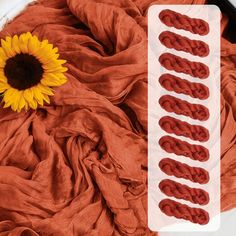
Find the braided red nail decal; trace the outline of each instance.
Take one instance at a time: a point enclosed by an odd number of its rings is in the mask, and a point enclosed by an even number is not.
[[[183,51],[191,54],[197,56],[204,57],[208,56],[209,52],[209,46],[205,43],[203,41],[197,40],[192,40],[188,38],[172,32],[168,31],[164,31],[159,35],[159,39],[162,44],[168,48],[177,50],[178,51]]]
[[[203,20],[194,18],[191,18],[187,16],[167,9],[160,12],[159,17],[162,22],[166,25],[170,27],[174,27],[175,28],[184,30],[189,31],[194,34],[205,35],[207,35],[209,32],[209,27],[208,23]]]
[[[172,137],[170,136],[163,136],[159,141],[159,145],[160,145],[162,149],[169,153],[173,153],[177,155],[182,155],[191,159],[200,161],[201,162],[207,161],[209,158],[209,153],[208,149],[200,145],[189,144],[189,143]]]
[[[206,99],[209,97],[209,88],[204,85],[200,83],[193,83],[170,74],[164,74],[160,76],[159,81],[162,87],[169,91],[173,91],[179,94],[183,94],[191,96],[191,97],[201,99],[201,100]]]
[[[188,187],[187,185],[181,184],[177,182],[167,179],[160,181],[159,186],[160,190],[165,194],[170,197],[174,197],[178,199],[182,199],[188,201],[189,201],[195,204],[204,205],[208,204],[209,200],[209,194],[205,191],[201,189]]]
[[[202,142],[204,142],[208,140],[209,138],[209,131],[205,128],[201,126],[196,125],[192,125],[186,122],[173,118],[174,117],[165,116],[160,119],[159,122],[160,127],[168,133],[172,133],[179,136],[183,136],[193,139],[191,140],[196,140]]]
[[[174,97],[169,95],[164,95],[159,99],[159,103],[162,108],[168,112],[173,112],[179,115],[182,115],[190,117],[197,120],[204,121],[208,119],[209,117],[209,111],[205,106],[197,104],[192,104],[188,102]]]
[[[189,180],[195,183],[204,184],[208,183],[209,181],[209,175],[207,171],[202,168],[198,167],[192,167],[188,165],[174,160],[169,158],[164,158],[159,162],[159,166],[162,171],[166,174],[170,176],[174,176],[178,178],[181,178]]]
[[[167,215],[169,216],[173,216],[179,219],[182,219],[190,221],[197,224],[204,225],[208,223],[209,221],[209,215],[205,210],[198,208],[192,208],[184,204],[179,203],[175,201],[168,199],[163,199],[159,204],[159,206],[162,212]]]
[[[186,59],[175,55],[170,53],[164,53],[159,57],[159,61],[162,66],[169,70],[173,70],[179,73],[184,73],[190,75],[194,77],[197,77],[201,79],[206,79],[209,75],[209,70],[208,66],[200,62],[198,62],[190,61]]]

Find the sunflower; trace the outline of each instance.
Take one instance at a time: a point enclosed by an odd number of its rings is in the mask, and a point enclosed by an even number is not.
[[[28,110],[29,108],[36,109],[39,105],[43,106],[45,102],[50,103],[49,95],[50,96],[54,95],[52,87],[56,86],[60,86],[66,83],[67,79],[64,74],[68,69],[62,65],[67,61],[59,59],[58,48],[55,47],[46,40],[40,41],[37,37],[28,32],[19,36],[15,35],[12,37],[6,37],[5,40],[1,39],[0,56],[0,92],[2,95],[2,100],[4,103],[4,108],[10,107],[15,111],[19,112],[23,109]]]

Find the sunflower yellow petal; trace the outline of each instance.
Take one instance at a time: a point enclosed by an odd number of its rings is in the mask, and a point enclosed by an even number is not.
[[[53,54],[55,55],[51,54],[47,54],[49,55],[40,56],[42,57],[37,56],[37,57],[43,65],[50,63],[58,59],[59,58],[59,54]]]
[[[2,70],[5,66],[6,65],[6,61],[1,59],[0,57],[0,67]]]
[[[35,110],[36,110],[38,105],[37,106],[37,102],[33,99],[30,103],[28,103],[31,108]]]
[[[7,79],[5,75],[4,70],[0,70],[0,81],[7,83]]]
[[[33,93],[31,89],[26,89],[25,91],[24,89],[23,95],[26,100],[29,101],[33,100]]]
[[[15,53],[19,54],[21,51],[19,45],[19,39],[17,35],[14,35],[12,39],[12,49],[13,49]]]
[[[46,70],[46,73],[63,73],[67,71],[69,69],[65,67],[60,66],[62,67],[54,68],[50,68]]]
[[[9,103],[4,103],[4,104],[3,108],[7,108],[11,106],[11,104]]]
[[[32,36],[33,37],[31,33],[29,32],[27,32],[26,34],[26,38],[29,40]]]
[[[26,111],[29,109],[29,105],[25,99],[25,106],[24,107]]]
[[[64,73],[53,73],[54,75],[61,79],[66,79],[67,81],[67,78]],[[45,73],[46,75],[48,74],[46,73]]]
[[[45,46],[46,48],[49,43],[48,40],[43,40],[42,42],[41,40],[40,47],[40,53],[44,48]]]
[[[50,104],[50,100],[49,96],[44,94],[44,101],[49,104]]]
[[[34,94],[32,90],[32,88],[31,88],[24,90],[24,91],[23,95],[25,99],[29,105],[29,107],[33,108],[31,109],[36,109],[37,107],[37,103],[34,99]]]
[[[19,38],[19,46],[22,53],[28,53],[28,48],[29,34],[25,33],[23,34],[21,34]]]
[[[39,60],[43,60],[45,58],[51,57],[49,58],[51,58],[55,55],[52,53],[53,45],[51,44],[46,44],[46,41],[43,41],[41,45],[40,49],[37,54],[37,58],[39,58]]]
[[[12,50],[12,41],[11,37],[7,36],[5,40],[1,39],[1,44],[3,49],[5,53],[8,58],[11,57],[15,56],[16,53]]]
[[[0,56],[1,60],[6,61],[8,57],[2,47],[0,49]]]
[[[6,90],[4,94],[4,100],[8,105],[10,102],[11,106],[11,107],[13,111],[17,111],[18,109],[19,100],[21,95],[21,92],[20,91],[13,88],[9,88],[11,89]]]
[[[2,68],[2,70],[5,66],[7,58],[7,56],[4,51],[3,48],[0,48],[0,68]]]
[[[41,81],[42,84],[46,86],[58,86],[63,85],[67,81],[66,77],[62,76],[64,77],[59,77],[58,75],[51,73],[45,73],[45,74],[42,80]]]
[[[48,62],[48,66],[55,66],[53,67],[57,66],[61,66],[67,62],[66,60],[58,59],[53,61],[52,60],[49,64]]]
[[[53,93],[51,88],[47,86],[41,85],[43,84],[38,84],[37,86],[43,94],[50,95],[51,96],[55,94]]]
[[[54,64],[45,64],[47,65],[43,65],[43,69],[47,72],[50,71],[56,71],[61,69],[62,67],[62,66]]]
[[[64,79],[62,80],[53,80],[53,81],[48,78],[45,78],[41,80],[41,83],[46,86],[48,86],[57,87],[62,85],[66,83],[68,81]]]
[[[8,83],[5,83],[0,81],[0,93],[6,92],[4,91],[10,88],[10,87]]]
[[[15,111],[19,112],[19,103],[21,95],[21,93],[19,90],[18,92],[14,94],[13,102],[12,103],[11,108]]]
[[[4,99],[7,103],[7,101],[11,101],[13,98],[15,93],[16,95],[17,91],[17,90],[13,88],[11,88],[7,90],[4,94]]]
[[[25,107],[26,103],[25,99],[22,92],[21,91],[20,96],[18,103],[18,107],[17,112],[20,112],[22,109],[23,108]]]
[[[40,88],[39,90],[37,86],[34,86],[36,87],[32,88],[32,90],[34,94],[34,98],[38,103],[39,104],[42,106],[43,106],[43,93],[42,95]]]
[[[34,37],[30,37],[28,43],[28,48],[29,54],[37,56],[37,52],[39,51],[40,47],[40,42],[36,36],[32,36]]]

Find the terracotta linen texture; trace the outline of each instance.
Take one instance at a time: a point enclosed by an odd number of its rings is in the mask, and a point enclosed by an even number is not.
[[[96,236],[100,235],[109,236],[129,235],[134,236],[148,236],[158,234],[149,230],[147,226],[147,9],[153,4],[203,4],[205,0],[183,0],[179,1],[163,0],[159,1],[145,0],[42,0],[28,8],[19,16],[7,25],[0,33],[0,38],[29,31],[36,35],[41,39],[47,39],[59,48],[60,56],[68,61],[67,84],[55,89],[55,96],[51,98],[51,104],[34,111],[15,113],[8,109],[0,109],[0,236]],[[235,144],[236,134],[236,88],[235,84],[236,70],[236,46],[222,36],[222,108],[221,112],[222,130],[222,197],[222,210],[227,210],[236,206],[236,148]],[[227,24],[227,17],[222,17],[222,35]]]

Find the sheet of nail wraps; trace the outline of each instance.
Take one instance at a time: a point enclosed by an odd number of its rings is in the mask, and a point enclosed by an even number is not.
[[[154,5],[149,8],[148,15],[148,223],[151,230],[158,231],[216,231],[220,225],[220,105],[220,10],[214,5]],[[164,10],[170,10],[192,18],[201,19],[208,23],[209,29],[205,33],[197,32],[187,27],[184,31],[184,21],[180,24],[175,24],[175,28],[168,23],[168,16],[166,24],[162,22],[158,15]],[[200,69],[196,70],[192,74],[190,70],[181,71],[178,62],[174,63],[166,61],[165,66],[162,61],[171,54],[188,60],[181,63],[185,65],[191,62],[203,63],[208,69],[209,76]],[[167,34],[173,38],[176,34],[182,37],[182,46],[178,50],[178,43],[162,40]],[[204,110],[197,113],[184,113],[185,109],[180,107],[188,107],[192,104],[198,104],[195,108]],[[169,95],[178,102],[181,98],[182,105],[177,107],[169,106]],[[160,167],[170,160],[176,169],[170,172],[167,165],[165,172]],[[199,46],[199,42],[209,46],[208,51],[196,50],[195,45]],[[183,179],[178,173],[180,168],[188,177]],[[176,86],[176,77],[181,81],[185,80],[183,85]],[[201,214],[204,211],[210,219],[205,218]],[[204,151],[208,152],[207,157],[203,155]],[[187,219],[180,219],[184,214]],[[185,215],[186,207],[190,209]],[[204,177],[204,173],[208,175],[208,179]],[[165,206],[165,212],[163,212],[162,206]],[[204,113],[205,118],[200,117]],[[192,217],[190,221],[188,214]],[[173,83],[169,82],[171,78]],[[191,148],[192,152],[188,153]]]

